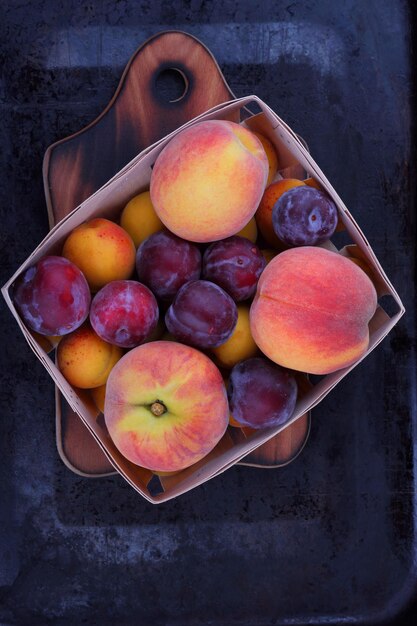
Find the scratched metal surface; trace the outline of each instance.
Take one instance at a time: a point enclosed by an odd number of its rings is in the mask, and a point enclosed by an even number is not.
[[[122,70],[133,51],[147,36],[166,28],[181,28],[197,36],[212,50],[236,96],[256,93],[307,140],[311,151],[360,224],[409,310],[399,325],[375,352],[349,375],[314,412],[310,442],[296,462],[279,471],[236,468],[176,500],[155,508],[136,495],[118,476],[90,481],[73,475],[60,462],[54,444],[53,385],[24,342],[4,305],[1,309],[0,566],[0,621],[1,625],[150,624],[231,626],[255,624],[411,624],[415,618],[416,555],[415,428],[415,252],[414,135],[413,15],[406,2],[319,1],[208,2],[92,1],[88,3],[10,0],[0,5],[2,80],[0,86],[1,179],[0,190],[1,282],[5,281],[48,231],[40,165],[47,145],[89,123],[104,108],[116,88]]]

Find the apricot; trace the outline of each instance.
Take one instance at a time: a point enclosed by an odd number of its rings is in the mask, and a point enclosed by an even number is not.
[[[314,178],[310,177],[303,181],[305,185],[306,185],[321,191],[322,189],[321,185]]]
[[[268,161],[269,168],[268,171],[268,176],[266,184],[269,185],[272,181],[276,174],[278,170],[278,158],[276,150],[274,146],[270,140],[266,137],[260,133],[254,132],[260,141],[265,151]]]
[[[58,345],[57,352],[57,362],[59,370],[70,384],[81,389],[89,389],[101,386],[105,384],[112,368],[123,355],[123,350],[119,347],[106,342],[99,337],[90,326],[85,325],[63,338]]]
[[[244,425],[240,423],[235,419],[231,413],[230,412],[229,419],[229,426],[231,426],[237,428],[243,428],[244,426]]]
[[[229,413],[226,391],[220,371],[208,357],[194,348],[173,342],[158,341],[139,346],[130,351],[119,361],[110,374],[107,385],[104,416],[109,433],[118,450],[130,461],[158,473],[179,471],[199,461],[211,451],[220,440],[227,429]]]
[[[295,187],[304,185],[303,181],[296,179],[283,179],[270,184],[265,190],[255,215],[255,217],[258,229],[267,243],[274,248],[281,250],[286,248],[285,244],[277,237],[273,228],[272,219],[272,211],[275,204],[280,197],[287,191]]]
[[[274,362],[288,368],[314,374],[326,374],[351,365],[365,353],[369,344],[369,323],[375,312],[377,304],[376,290],[368,277],[358,266],[339,254],[317,247],[299,247],[282,252],[268,264],[260,278],[256,295],[250,310],[250,321],[252,336],[262,352]]]
[[[237,306],[237,310],[238,314],[236,326],[230,338],[224,343],[216,348],[212,348],[211,351],[217,364],[221,367],[226,368],[231,368],[240,361],[254,356],[258,353],[258,348],[251,334],[250,328],[249,309],[247,305],[242,304]]]
[[[256,221],[254,217],[250,218],[252,219],[235,235],[240,236],[249,239],[252,243],[256,243],[257,237],[258,235]]]
[[[164,226],[156,213],[152,204],[149,191],[145,191],[133,197],[126,205],[121,213],[120,222],[121,227],[130,235],[136,248],[148,237],[154,233],[163,230]]]
[[[105,218],[96,218],[78,226],[70,234],[63,245],[62,256],[72,261],[83,273],[93,293],[97,291],[106,284],[114,280],[128,279],[134,271],[136,250],[130,235],[120,226]]]
[[[235,234],[246,225],[253,216],[261,199],[268,176],[268,161],[261,143],[253,133],[239,124],[222,120],[209,120],[192,125],[175,136],[160,153],[153,167],[150,185],[151,200],[160,219],[170,231],[186,240],[197,242],[206,242],[219,240]]]
[[[102,413],[104,413],[105,396],[106,390],[106,384],[94,388],[90,390],[91,395],[96,406],[98,410]]]

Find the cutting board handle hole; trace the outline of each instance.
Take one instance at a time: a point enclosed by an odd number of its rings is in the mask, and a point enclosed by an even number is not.
[[[188,92],[189,85],[189,81],[185,73],[180,69],[176,67],[169,67],[161,70],[155,77],[155,91],[159,101],[166,103],[176,103],[182,100]]]

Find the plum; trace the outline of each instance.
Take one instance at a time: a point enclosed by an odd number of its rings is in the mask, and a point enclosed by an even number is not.
[[[158,321],[159,313],[157,302],[153,294],[145,285],[133,280],[119,280],[108,283],[96,294],[91,304],[90,321],[93,328],[100,338],[114,345],[124,348],[133,348],[147,339],[155,329]]]
[[[19,313],[28,327],[41,334],[62,336],[69,333],[81,326],[88,316],[91,300],[91,296],[88,284],[81,270],[70,261],[62,257],[50,255],[43,258],[20,275],[14,285],[13,292],[13,300]]]
[[[266,265],[265,259],[259,248],[248,239],[238,236],[234,236],[211,244],[204,253],[203,260],[203,278],[219,285],[237,302],[249,299],[254,296],[259,277]]]
[[[240,425],[258,429],[280,425],[288,421],[294,410],[297,397],[297,384],[293,375],[288,371],[262,357],[254,357],[241,362],[234,366],[230,375],[228,387],[228,395],[230,410],[233,417]]]
[[[161,231],[151,235],[139,246],[136,256],[136,267],[139,280],[150,288],[155,295],[162,300],[172,300],[180,288],[186,283],[200,278],[201,268],[201,254],[199,248],[195,245],[169,232]]]
[[[216,284],[203,280],[188,282],[179,291],[174,301],[169,308],[165,317],[165,322],[168,330],[177,340],[203,349],[217,347],[226,341],[232,334],[237,322],[237,309],[236,305],[230,296]]]
[[[275,204],[272,211],[272,222],[275,233],[285,244],[292,246],[311,246],[323,243],[331,237],[335,231],[338,220],[338,214],[336,206],[327,194],[317,189],[304,185],[292,189],[284,193]]]

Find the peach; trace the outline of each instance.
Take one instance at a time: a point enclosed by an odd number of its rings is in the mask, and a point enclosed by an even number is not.
[[[369,342],[369,323],[375,312],[378,298],[373,284],[364,272],[347,258],[319,247],[299,247],[282,252],[269,263],[260,277],[257,292],[250,311],[251,332],[255,341],[264,354],[276,363],[288,368],[314,374],[326,374],[351,365],[366,352]]]
[[[288,178],[277,181],[268,186],[265,190],[255,215],[257,226],[261,234],[267,243],[272,247],[281,250],[287,247],[276,235],[272,224],[272,211],[275,204],[280,197],[287,191],[298,186],[304,185],[303,181]]]
[[[237,231],[236,235],[239,236],[249,239],[252,243],[256,243],[257,237],[258,235],[256,221],[254,217],[252,217],[250,221],[238,232]]]
[[[220,120],[211,120],[195,124],[176,135],[165,147],[159,155],[152,171],[150,186],[151,200],[160,219],[170,231],[187,240],[197,242],[206,242],[219,240],[235,234],[247,224],[254,214],[263,194],[268,175],[268,161],[260,140],[250,131],[237,123]]]
[[[270,140],[266,137],[260,133],[254,132],[260,141],[265,151],[268,161],[269,168],[268,173],[267,186],[271,183],[277,172],[278,168],[278,158],[276,150],[274,146]]]
[[[100,338],[89,325],[84,325],[72,333],[64,337],[57,346],[57,361],[58,367],[66,379],[71,385],[84,389],[91,389],[105,384],[112,368],[124,353],[121,348],[110,344]]]
[[[231,368],[240,361],[254,356],[258,353],[258,348],[250,332],[249,307],[243,304],[237,306],[237,310],[238,314],[237,323],[233,332],[229,339],[224,343],[216,348],[212,348],[211,350],[216,362],[220,367],[227,368]]]
[[[63,246],[62,255],[74,263],[84,274],[92,292],[96,292],[106,284],[114,280],[128,279],[132,274],[134,269],[136,252],[134,244],[129,234],[117,224],[105,218],[95,218],[78,226],[70,233]]]
[[[121,227],[130,235],[136,248],[149,236],[165,228],[156,213],[152,204],[149,191],[144,191],[131,199],[126,205],[121,213],[120,222]]]
[[[118,450],[131,462],[156,472],[174,472],[185,468],[197,462],[209,453],[221,439],[228,425],[229,411],[225,386],[220,372],[211,360],[198,350],[175,342],[158,341],[139,346],[128,352],[113,369],[108,379],[107,384],[104,416],[109,433]]]

